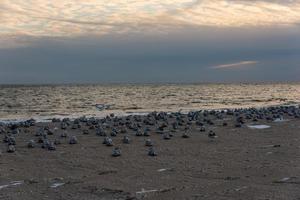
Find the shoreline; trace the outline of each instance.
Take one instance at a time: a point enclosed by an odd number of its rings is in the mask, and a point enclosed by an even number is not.
[[[103,110],[98,112],[100,113],[91,115],[87,114],[85,115],[81,115],[75,114],[71,115],[65,114],[67,115],[60,115],[42,116],[38,116],[23,118],[0,118],[0,124],[2,123],[6,124],[13,123],[19,123],[34,119],[37,123],[48,123],[52,121],[54,119],[58,119],[62,120],[65,118],[67,118],[73,121],[76,119],[83,117],[99,119],[102,119],[111,114],[113,114],[118,117],[135,116],[135,115],[140,116],[147,115],[153,112],[164,112],[169,114],[176,113],[187,114],[190,112],[204,112],[217,111],[222,112],[220,111],[235,110],[239,110],[260,109],[276,108],[285,107],[294,107],[298,108],[300,107],[300,103],[299,103],[293,102],[295,103],[287,104],[277,104],[265,106],[246,107],[228,107],[208,109],[198,110],[200,109],[186,109],[186,110],[182,112],[183,109],[178,109],[178,111],[159,110],[147,111],[149,112],[141,111],[140,112],[134,111],[129,111]],[[97,107],[97,104],[94,106]]]
[[[128,86],[135,85],[144,86],[142,85],[149,86],[154,86],[159,85],[157,86],[166,85],[237,85],[235,84],[244,85],[277,85],[286,84],[291,85],[296,84],[296,85],[300,84],[300,81],[275,81],[263,82],[265,81],[257,82],[238,82],[240,81],[234,82],[217,82],[213,81],[215,82],[158,82],[160,83],[154,82],[125,82],[127,83],[120,82],[116,82],[108,83],[110,82],[96,83],[51,83],[39,84],[41,83],[33,84],[20,84],[0,84],[0,88],[3,87],[49,87],[70,86]]]

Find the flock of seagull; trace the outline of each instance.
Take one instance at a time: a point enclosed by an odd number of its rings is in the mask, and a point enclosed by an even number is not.
[[[161,134],[164,140],[169,140],[174,136],[176,132],[180,132],[182,138],[188,138],[191,136],[190,131],[193,128],[200,132],[207,133],[208,138],[215,139],[217,136],[213,130],[209,130],[209,127],[213,126],[217,121],[221,121],[222,126],[229,126],[228,122],[228,118],[233,119],[233,126],[240,129],[248,120],[254,123],[262,120],[273,121],[277,119],[283,119],[283,117],[300,118],[300,110],[299,106],[278,106],[276,107],[239,109],[215,110],[207,110],[195,111],[185,114],[178,112],[166,113],[168,112],[153,112],[146,115],[134,115],[119,117],[111,114],[103,119],[82,117],[78,118],[72,120],[68,118],[60,119],[51,119],[57,126],[53,129],[49,128],[48,124],[38,124],[33,118],[24,122],[0,124],[0,135],[3,135],[3,141],[7,148],[7,153],[15,153],[17,144],[16,139],[17,135],[29,133],[28,128],[35,127],[34,138],[29,140],[27,144],[27,148],[35,148],[39,147],[51,151],[55,151],[57,146],[61,144],[61,138],[66,139],[70,145],[75,145],[80,142],[74,134],[69,136],[67,131],[78,130],[84,135],[87,135],[94,131],[97,136],[103,137],[103,145],[110,146],[114,146],[113,140],[120,135],[124,144],[130,144],[133,137],[145,137],[145,146],[148,147],[148,156],[156,156],[158,155],[154,147],[154,143],[149,136],[152,134]],[[121,149],[118,147],[114,147],[111,156],[116,157],[121,156]]]

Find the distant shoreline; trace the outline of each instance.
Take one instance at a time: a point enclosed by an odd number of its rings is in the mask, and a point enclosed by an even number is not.
[[[183,83],[177,82],[161,82],[157,83],[153,82],[145,83],[141,82],[131,83],[127,82],[121,83],[123,82],[101,83],[44,83],[46,84],[40,83],[30,83],[10,84],[12,83],[4,84],[0,84],[0,88],[3,87],[49,87],[70,86],[130,86],[134,85],[141,86],[154,86],[159,85],[157,86],[166,85],[283,85],[296,85],[300,84],[300,81],[270,81],[268,82],[181,82]]]
[[[179,113],[187,115],[188,113],[197,112],[206,112],[215,111],[226,112],[236,110],[240,110],[259,109],[257,110],[264,109],[273,108],[288,107],[292,107],[299,108],[300,106],[300,102],[298,103],[290,104],[286,104],[272,105],[260,107],[261,106],[253,107],[243,107],[227,108],[205,109],[195,110],[191,110],[182,112],[182,108],[177,111],[164,111],[156,110],[145,112],[124,112],[124,114],[119,114],[112,112],[108,110],[103,110],[107,112],[105,112],[101,115],[96,116],[85,114],[87,115],[78,115],[74,114],[73,116],[71,115],[60,115],[46,116],[34,117],[36,116],[26,118],[14,119],[1,119],[0,117],[0,124],[2,123],[7,124],[12,123],[16,123],[25,122],[32,119],[36,120],[37,123],[47,123],[52,122],[53,119],[58,119],[62,120],[67,118],[73,121],[76,119],[84,117],[91,118],[99,119],[103,119],[111,114],[113,114],[118,117],[123,118],[121,117],[132,116],[140,116],[147,115],[151,113],[155,112],[159,113],[160,112],[171,114],[172,113]]]

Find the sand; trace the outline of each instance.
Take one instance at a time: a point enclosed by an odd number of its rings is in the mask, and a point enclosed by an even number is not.
[[[41,123],[31,128],[23,128],[21,133],[17,138],[16,153],[6,153],[6,144],[0,143],[0,200],[13,200],[18,199],[27,200],[38,199],[65,200],[134,199],[237,199],[250,200],[254,199],[291,200],[300,200],[300,119],[293,119],[279,123],[263,121],[256,122],[260,125],[269,125],[271,128],[259,129],[251,129],[245,125],[241,128],[235,128],[233,122],[229,119],[227,128],[222,126],[222,121],[218,121],[208,129],[215,131],[218,137],[214,139],[207,138],[207,132],[200,133],[195,126],[189,131],[191,137],[186,139],[181,137],[183,130],[178,131],[170,140],[163,140],[160,134],[152,133],[150,137],[159,156],[153,157],[147,155],[148,148],[144,144],[146,137],[140,137],[134,136],[134,131],[129,133],[132,140],[132,144],[122,144],[122,133],[113,138],[115,146],[121,147],[122,154],[119,158],[110,156],[114,147],[108,147],[102,144],[103,138],[96,135],[94,130],[90,130],[90,134],[84,136],[80,130],[68,130],[68,134],[77,136],[79,143],[75,145],[68,144],[68,139],[61,139],[62,144],[57,146],[56,151],[50,151],[37,147],[33,149],[28,149],[26,143],[33,138],[36,128],[47,125]],[[50,128],[59,127],[59,123],[49,123]],[[49,138],[54,138],[62,132],[59,131]],[[29,132],[24,133],[25,129]]]

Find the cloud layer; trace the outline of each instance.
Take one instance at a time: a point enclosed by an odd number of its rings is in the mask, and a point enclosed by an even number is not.
[[[297,25],[300,21],[300,0],[208,0],[154,0],[150,1],[140,0],[129,0],[125,1],[113,0],[87,0],[83,1],[73,0],[1,0],[0,5],[0,43],[2,46],[14,46],[15,44],[26,43],[30,38],[43,37],[69,37],[89,35],[98,35],[132,33],[167,33],[172,30],[191,26],[194,28],[205,26],[218,27],[241,27],[291,25]]]

